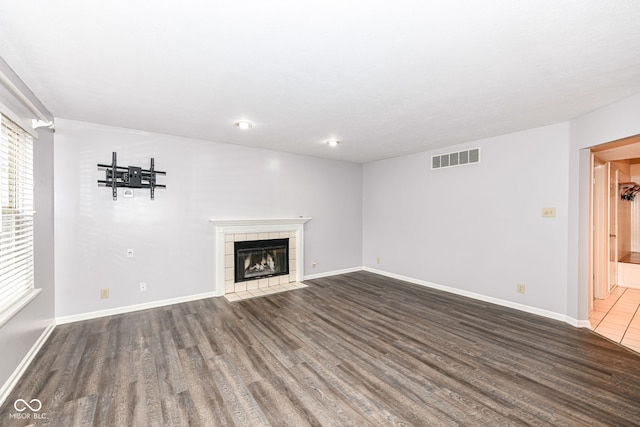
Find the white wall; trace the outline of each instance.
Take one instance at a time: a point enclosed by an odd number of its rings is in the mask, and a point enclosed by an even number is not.
[[[209,292],[214,291],[213,226],[208,222],[212,218],[250,218],[296,216],[309,216],[313,218],[305,227],[305,275],[316,274],[360,266],[362,249],[362,165],[237,146],[68,120],[58,119],[56,125],[55,175],[56,275],[56,316],[60,317]],[[150,157],[155,157],[156,169],[166,171],[168,176],[158,176],[158,183],[167,184],[168,189],[157,189],[155,201],[150,201],[148,190],[137,189],[133,199],[123,198],[121,191],[117,201],[112,201],[110,188],[98,187],[97,180],[104,179],[104,173],[97,170],[96,163],[110,163],[112,150],[118,152],[118,165],[147,167]],[[110,299],[99,299],[99,288],[110,288]],[[147,293],[139,293],[139,282],[147,282]],[[134,248],[134,258],[126,258],[126,248]],[[317,268],[310,267],[315,259]]]
[[[563,123],[446,148],[372,163],[364,166],[363,225],[363,262],[365,266],[408,277],[562,314],[566,311],[567,224],[569,124]],[[430,169],[431,156],[472,147],[481,147],[481,164],[434,170]],[[556,207],[557,218],[541,218],[542,207]],[[516,293],[517,282],[526,284],[526,294]]]

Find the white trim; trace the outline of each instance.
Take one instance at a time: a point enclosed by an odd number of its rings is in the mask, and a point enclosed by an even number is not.
[[[299,216],[301,217],[275,218],[237,219],[210,219],[210,222],[214,224],[215,228],[214,235],[214,261],[215,269],[214,296],[225,296],[225,234],[270,232],[283,231],[292,231],[296,232],[296,273],[295,278],[291,281],[298,282],[303,281],[304,259],[304,224],[313,218]]]
[[[225,231],[228,228],[227,234],[230,234],[246,232],[256,232],[266,230],[262,227],[276,227],[274,228],[267,228],[266,231],[287,231],[287,229],[280,229],[279,227],[283,226],[287,227],[293,224],[303,224],[311,220],[312,218],[299,216],[301,217],[268,218],[240,219],[209,219],[216,227],[225,227]],[[245,231],[248,227],[252,227],[256,230]],[[231,227],[237,227],[241,228],[236,231]]]
[[[7,76],[0,68],[0,82],[7,88],[10,93],[35,115],[39,119],[45,121],[49,121],[49,119],[29,98],[11,79],[9,76]]]
[[[8,118],[17,124],[24,130],[31,135],[34,139],[38,139],[38,133],[34,129],[31,122],[19,116],[6,106],[0,102],[0,112]]]
[[[36,288],[30,290],[19,299],[13,303],[0,313],[0,328],[5,324],[18,313],[34,299],[43,290],[40,288]]]
[[[56,319],[57,324],[65,324],[80,321],[110,316],[120,314],[160,307],[187,302],[215,297],[214,292],[208,292],[206,293],[196,294],[187,296],[161,300],[109,309],[66,316],[58,317]]]
[[[304,275],[304,280],[310,280],[327,277],[342,274],[350,273],[359,271],[363,271],[363,267],[359,266],[360,267],[356,267],[338,270],[331,271],[327,272],[308,275]]]
[[[368,267],[363,267],[363,270],[388,277],[427,287],[462,296],[502,306],[537,315],[555,320],[561,321],[575,327],[590,327],[588,321],[575,319],[564,314],[554,312],[506,300],[496,298],[439,284],[384,271]]]
[[[46,327],[38,339],[27,353],[15,370],[0,389],[0,407],[1,407],[28,367],[43,346],[46,342],[56,326],[56,322],[54,321]]]
[[[565,322],[571,325],[572,326],[579,328],[585,328],[593,330],[593,329],[589,320],[578,320],[568,316],[566,316],[566,318]]]

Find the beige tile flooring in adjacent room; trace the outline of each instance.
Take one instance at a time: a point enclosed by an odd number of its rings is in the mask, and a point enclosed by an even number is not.
[[[607,299],[602,300],[594,299],[594,309],[589,319],[593,330],[597,333],[603,336],[621,344],[640,353],[640,289],[636,289],[616,287]]]
[[[260,288],[232,293],[225,294],[225,298],[230,302],[242,300],[266,295],[307,287],[308,286],[304,284],[299,282],[293,282],[285,284],[277,285]]]

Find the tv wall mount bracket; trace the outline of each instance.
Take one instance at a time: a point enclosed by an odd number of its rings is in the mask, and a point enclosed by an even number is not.
[[[98,180],[98,186],[112,187],[112,192],[113,200],[117,200],[117,188],[146,188],[150,189],[150,199],[154,200],[154,192],[156,188],[166,188],[166,185],[156,184],[156,175],[166,175],[166,172],[155,170],[154,163],[154,158],[150,159],[150,169],[142,169],[141,167],[131,166],[125,167],[121,166],[117,166],[117,155],[114,151],[112,154],[112,162],[110,165],[104,164],[97,164],[99,170],[105,170],[105,180]]]

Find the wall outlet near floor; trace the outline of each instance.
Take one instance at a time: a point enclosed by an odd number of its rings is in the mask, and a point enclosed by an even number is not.
[[[525,292],[525,284],[521,283],[518,283],[517,286],[517,292],[521,294],[524,294]]]
[[[141,282],[140,285],[140,292],[146,292],[147,290],[147,286],[146,282]]]
[[[315,268],[317,266],[317,262],[315,261],[316,260],[312,261],[312,268]]]
[[[555,207],[543,207],[542,210],[542,217],[547,218],[555,218],[556,216],[556,211]]]
[[[109,298],[109,288],[101,288],[100,291],[100,297],[101,299],[105,299]]]
[[[381,263],[381,261],[380,257],[377,257],[376,259],[376,263],[379,264]]]

